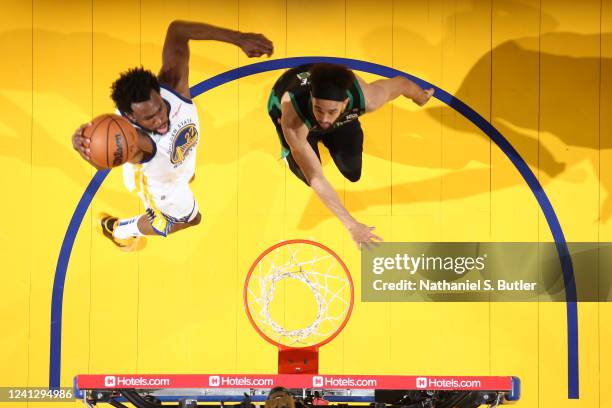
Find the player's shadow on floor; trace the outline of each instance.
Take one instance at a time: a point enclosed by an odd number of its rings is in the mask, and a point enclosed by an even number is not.
[[[34,69],[32,81],[17,80],[13,81],[8,80],[4,81],[0,101],[1,116],[0,121],[10,132],[0,132],[0,143],[3,147],[0,151],[0,156],[18,159],[35,167],[52,168],[61,171],[66,178],[81,184],[84,176],[75,171],[77,161],[82,160],[72,148],[71,137],[73,131],[83,122],[89,119],[93,92],[95,97],[101,91],[108,100],[108,111],[113,110],[110,97],[110,86],[115,77],[103,79],[94,72],[93,81],[104,81],[103,86],[96,85],[86,89],[78,86],[71,86],[74,82],[71,70],[92,70],[90,63],[83,63],[83,54],[73,51],[82,44],[91,44],[98,45],[89,60],[102,61],[112,56],[115,62],[124,55],[126,62],[116,73],[135,66],[134,61],[143,49],[160,57],[156,60],[161,61],[162,48],[160,44],[132,42],[100,33],[83,32],[63,33],[46,30],[30,30],[20,29],[0,32],[0,47],[5,55],[22,55],[23,38],[34,38]],[[61,117],[62,135],[53,134],[46,122],[37,115],[36,109],[41,107],[38,101],[34,101],[34,118],[30,106],[24,107],[10,98],[10,93],[29,92],[35,98],[59,96],[66,100],[66,104],[83,110],[79,117]],[[205,67],[210,72],[223,72],[232,68],[205,57],[199,47],[191,52],[191,65],[195,67]],[[44,149],[53,154],[35,154],[33,163],[30,154],[19,154],[27,142],[23,135],[23,129],[34,129],[34,134],[27,133],[31,142],[44,141]],[[46,59],[57,58],[62,64],[45,64],[40,61],[40,54]],[[64,115],[66,106],[54,106],[56,116]],[[192,72],[191,76],[194,83],[200,79]],[[158,65],[145,68],[158,70]],[[42,147],[32,146],[33,152]],[[104,112],[93,112],[96,115]]]
[[[63,33],[46,30],[19,30],[0,31],[0,48],[8,55],[16,55],[22,52],[23,38],[34,38],[34,52],[35,62],[32,80],[5,81],[0,96],[0,124],[8,130],[0,133],[0,156],[16,159],[35,168],[52,169],[61,172],[65,179],[84,186],[89,176],[83,172],[91,172],[87,165],[79,166],[82,160],[72,147],[71,138],[73,130],[91,117],[92,92],[98,101],[100,96],[107,99],[107,107],[101,110],[113,111],[113,105],[110,95],[110,84],[121,71],[135,66],[134,61],[144,48],[152,55],[161,56],[162,49],[161,44],[133,42],[100,33],[81,32]],[[83,55],[73,51],[82,44],[94,44],[95,50],[92,54],[94,61],[106,59],[103,50],[111,53],[118,68],[116,74],[104,79],[99,75],[93,76],[94,84],[86,89],[69,85],[73,82],[71,70],[91,70],[91,65],[82,63]],[[35,111],[45,103],[34,100],[34,117],[29,103],[24,104],[12,98],[11,94],[25,93],[35,98],[60,97],[77,112],[82,109],[78,117],[62,117],[62,135],[54,134],[43,118]],[[233,67],[205,57],[206,47],[202,45],[191,50],[190,64],[193,68],[190,75],[192,84],[202,81],[197,71],[203,67],[209,72],[217,73],[227,71]],[[104,208],[115,208],[117,203],[138,202],[138,198],[121,186],[112,189],[107,181],[104,188],[96,195],[96,201],[102,203]],[[45,59],[56,57],[63,64],[51,64],[35,63],[38,55],[44,55]],[[64,106],[54,106],[55,112],[44,112],[47,117],[64,115]],[[220,157],[220,163],[227,162],[224,155],[212,155],[210,164],[216,164],[215,158]],[[158,69],[157,62],[155,66],[146,66],[154,71]],[[117,63],[117,59],[125,58],[125,64]],[[25,152],[29,144],[33,153]],[[94,105],[94,109],[101,109],[99,103]],[[94,110],[94,116],[104,112]],[[202,145],[207,144],[207,139],[203,137]],[[122,172],[119,167],[112,172]],[[236,56],[241,51],[236,48]],[[262,105],[265,112],[265,100]],[[200,145],[200,151],[206,147]],[[29,84],[34,84],[34,91]],[[238,159],[234,156],[230,161]]]
[[[585,160],[597,169],[599,163],[592,151],[597,147],[593,138],[587,140],[576,129],[574,112],[580,108],[572,103],[560,102],[554,105],[556,120],[541,121],[527,102],[504,109],[494,108],[493,122],[519,151],[531,166],[552,177]],[[454,93],[459,98],[470,104],[484,81],[490,81],[491,58],[516,65],[512,71],[515,78],[533,77],[534,61],[538,61],[549,76],[555,74],[554,67],[562,67],[562,74],[572,78],[580,78],[601,64],[602,75],[612,70],[610,59],[600,60],[598,56],[571,57],[549,53],[538,54],[536,45],[540,43],[575,48],[587,42],[599,41],[599,36],[568,33],[551,33],[538,38],[524,38],[503,43],[480,58]],[[439,200],[440,185],[463,185],[462,189],[443,194],[449,199],[466,197],[488,192],[488,183],[471,183],[475,179],[489,179],[489,169],[463,169],[474,157],[455,155],[441,163],[438,157],[420,154],[401,155],[396,152],[392,155],[395,162],[414,166],[453,170],[444,176],[416,182],[384,187],[380,189],[346,193],[355,196],[351,202],[360,204],[351,210],[386,204],[389,188],[393,188],[394,203],[409,203]],[[37,137],[43,139],[54,155],[36,155],[36,166],[60,169],[69,178],[80,183],[83,179],[73,172],[74,167],[64,165],[80,158],[72,149],[68,133],[65,140],[51,137],[42,124],[32,119],[29,112],[21,108],[4,95],[0,100],[0,106],[3,110],[2,123],[18,135],[25,123],[35,122]],[[447,120],[457,115],[447,107],[426,107],[423,112],[442,126],[458,131],[466,143],[482,148],[483,143],[489,143],[486,136],[465,120]],[[81,89],[65,86],[69,75],[65,72],[54,72],[55,67],[36,67],[37,76],[52,79],[36,82],[36,92],[60,94],[76,105],[82,104],[83,94]],[[34,33],[35,38],[44,38],[51,48],[44,51],[59,56],[73,43],[92,40],[92,33],[63,34],[37,29]],[[566,145],[586,148],[569,156],[570,161],[556,158],[533,134],[545,132]],[[97,33],[93,37],[94,43],[110,44],[109,49],[120,49],[128,55],[140,53],[140,45]],[[18,42],[13,40],[32,33],[29,29],[0,32],[0,46],[10,54],[11,47]],[[402,142],[408,146],[408,151],[419,152],[423,147],[437,142],[433,136],[415,137],[406,135]],[[5,147],[0,154],[8,157],[19,150],[22,139],[8,134],[0,134],[0,141]],[[609,183],[602,181],[605,199],[602,209],[602,218],[607,220],[612,212]],[[543,87],[542,106],[565,97],[563,90],[549,92]],[[396,29],[398,37],[417,44],[425,42],[419,35]],[[423,115],[422,111],[406,111],[396,107],[395,114],[409,118],[415,115]],[[263,120],[258,116],[266,114],[264,108],[246,115],[242,120]],[[192,64],[220,65],[195,54],[192,58]],[[213,153],[206,156],[213,163],[229,162],[239,158],[228,157],[217,160]],[[366,47],[375,47],[377,34],[375,30],[365,41]],[[496,189],[515,186],[517,181],[508,180],[494,185]],[[601,137],[601,149],[609,149],[612,142],[611,137]],[[312,206],[320,207],[311,200],[304,212],[321,214],[319,210],[311,211]],[[247,142],[252,149],[268,151],[269,147]],[[31,91],[9,85],[4,91]],[[385,150],[372,149],[365,154],[377,155]],[[610,33],[604,33],[601,41],[610,42]],[[153,44],[146,45],[161,53],[161,47]],[[269,123],[270,141],[276,137]],[[277,159],[277,148],[275,144],[270,151]],[[25,156],[16,156],[29,163],[29,159]],[[602,103],[610,95],[603,93]],[[437,45],[425,44],[432,47],[441,47]],[[248,139],[243,137],[241,143]]]
[[[603,114],[605,106],[610,106],[612,93],[601,87],[597,77],[601,69],[602,81],[612,75],[612,59],[599,57],[599,47],[584,46],[599,44],[600,34],[585,35],[573,33],[557,32],[503,42],[479,58],[456,90],[446,89],[471,107],[493,107],[491,116],[479,111],[506,137],[536,174],[544,187],[563,173],[564,182],[583,183],[587,174],[579,167],[586,161],[597,175],[601,164],[598,153],[612,148],[611,124]],[[512,165],[509,160],[492,162],[488,153],[489,137],[449,107],[431,104],[423,108],[410,111],[394,106],[394,119],[401,119],[409,127],[411,123],[421,122],[424,114],[440,126],[440,131],[435,134],[410,135],[415,131],[409,128],[393,135],[393,162],[429,169],[448,170],[443,176],[358,191],[346,191],[344,196],[350,210],[355,211],[388,204],[391,188],[394,204],[407,204],[461,199],[526,184],[520,177],[495,177],[496,169],[508,169]],[[394,37],[403,44],[413,44],[415,49],[433,48],[440,49],[443,45],[428,43],[418,34],[394,27]],[[612,214],[612,177],[601,177],[599,181],[602,195],[601,218],[605,222]],[[300,228],[309,229],[326,217],[306,217],[311,214],[330,214],[323,212],[317,198],[312,195],[300,221]],[[520,21],[521,15],[540,11],[510,2],[503,2],[509,11],[507,17]],[[374,30],[365,39],[364,48],[374,50],[378,40],[388,29]],[[444,156],[420,153],[431,151],[432,144],[448,148]],[[387,159],[384,149],[366,149],[365,154]],[[601,43],[612,43],[612,33],[601,33]],[[551,18],[544,16],[549,28],[557,24]],[[461,152],[447,151],[461,143]],[[475,162],[486,168],[465,168]],[[446,137],[460,138],[460,141],[439,138],[441,133]],[[362,179],[368,177],[367,158]],[[598,139],[599,113],[601,117],[600,135]],[[493,84],[492,94],[480,90],[489,90]],[[567,56],[567,51],[579,56]],[[495,184],[490,183],[492,174],[494,178]]]

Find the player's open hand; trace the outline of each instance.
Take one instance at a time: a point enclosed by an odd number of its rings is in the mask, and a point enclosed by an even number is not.
[[[84,130],[88,127],[92,125],[91,121],[82,125],[77,128],[72,136],[72,140],[73,148],[78,152],[84,160],[91,163],[90,150],[90,139],[84,135]]]
[[[358,248],[366,247],[366,249],[370,249],[378,244],[377,240],[378,241],[383,241],[383,239],[372,232],[376,227],[366,225],[358,222],[356,222],[348,228],[349,231],[353,240],[356,244]]]
[[[244,52],[249,58],[255,57],[259,57],[265,54],[269,57],[273,54],[273,44],[271,41],[261,34],[251,33],[240,33],[240,36],[238,40],[238,45]]]
[[[431,89],[424,90],[416,97],[413,100],[417,105],[422,106],[426,104],[430,99],[434,92],[434,88],[429,88]]]

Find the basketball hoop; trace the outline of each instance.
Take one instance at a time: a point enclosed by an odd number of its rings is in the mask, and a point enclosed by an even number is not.
[[[264,251],[253,263],[246,278],[244,289],[244,302],[247,315],[255,330],[266,340],[279,348],[279,374],[296,373],[318,373],[318,349],[332,340],[341,332],[349,320],[354,301],[354,289],[351,277],[347,267],[337,254],[322,244],[308,240],[288,240],[275,245]]]

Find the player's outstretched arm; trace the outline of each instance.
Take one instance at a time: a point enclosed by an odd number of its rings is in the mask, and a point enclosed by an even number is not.
[[[188,44],[189,40],[212,40],[230,43],[240,47],[248,57],[258,57],[265,54],[269,56],[273,53],[273,43],[261,34],[249,33],[244,33],[203,23],[176,20],[169,25],[166,36],[162,53],[162,65],[159,75],[160,81],[172,87],[184,97],[190,98],[188,80],[189,48]]]
[[[385,104],[395,99],[401,95],[413,101],[418,105],[422,106],[428,102],[434,92],[433,87],[425,90],[412,81],[402,76],[398,76],[393,78],[378,80],[368,84],[362,79],[358,77],[359,84],[362,89],[366,103],[366,112],[371,112],[377,110]]]
[[[282,111],[281,124],[285,138],[291,149],[291,154],[302,171],[308,182],[319,198],[342,223],[349,232],[352,238],[359,248],[363,244],[366,248],[383,239],[373,233],[375,227],[362,224],[352,217],[343,205],[334,189],[324,175],[318,158],[307,140],[308,129],[295,113],[288,100],[282,100],[281,105]]]

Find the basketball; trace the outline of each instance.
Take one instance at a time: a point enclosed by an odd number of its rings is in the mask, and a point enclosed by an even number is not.
[[[131,125],[129,121],[119,115],[111,114],[103,114],[93,119],[92,124],[84,130],[84,136],[90,139],[90,152],[91,161],[97,166],[101,168],[111,168],[119,166],[127,162],[133,151],[136,147],[137,133],[136,129]]]

